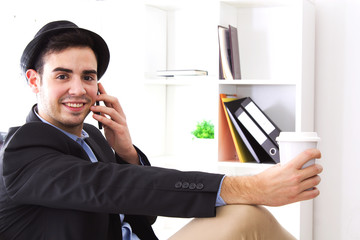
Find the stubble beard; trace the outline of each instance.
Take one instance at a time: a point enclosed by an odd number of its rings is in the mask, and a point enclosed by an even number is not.
[[[82,129],[84,121],[90,112],[89,108],[85,113],[84,111],[80,112],[64,112],[64,107],[62,102],[65,98],[61,98],[55,103],[49,103],[44,96],[40,95],[38,98],[38,110],[40,114],[45,120],[58,127],[68,132],[71,129],[80,128]],[[84,97],[88,102],[90,101],[88,98]]]

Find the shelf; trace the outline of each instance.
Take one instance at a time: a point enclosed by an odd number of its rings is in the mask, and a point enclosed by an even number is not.
[[[287,6],[291,5],[298,4],[302,3],[302,0],[223,0],[225,1],[220,1],[222,2],[229,5],[239,8],[246,7],[266,7],[283,6]],[[309,0],[309,2],[313,2],[313,0]]]
[[[285,85],[283,86],[288,85],[293,86],[297,84],[294,82],[287,82],[283,80],[279,80],[263,79],[242,79],[240,80],[219,80],[218,82],[219,84],[228,85]]]
[[[206,171],[218,173],[223,174],[230,176],[235,176],[254,175],[259,173],[275,165],[276,164],[243,163],[232,161],[224,161],[220,162],[215,159],[208,158],[208,160],[196,161],[200,159],[196,157],[182,156],[184,157],[178,156],[167,155],[165,156],[149,157],[152,166],[162,167],[188,171]]]
[[[214,77],[208,76],[186,76],[184,77],[171,77],[165,78],[167,77],[159,78],[149,78],[144,80],[144,83],[148,85],[194,85],[201,84],[199,85],[208,84],[217,84],[216,80]]]
[[[239,8],[244,7],[264,7],[283,6],[287,6],[302,3],[302,0],[225,0],[220,2]],[[195,0],[197,1],[191,0],[145,0],[145,4],[149,6],[154,6],[164,10],[174,10],[186,8],[191,7],[195,5],[202,5],[210,2],[206,0]],[[309,2],[313,2],[313,0],[308,0]]]
[[[191,7],[195,5],[195,3],[200,4],[202,3],[200,2],[205,2],[205,0],[199,0],[195,1],[191,0],[145,0],[145,4],[149,6],[152,6],[166,11],[170,11],[175,10],[187,8]]]
[[[219,80],[214,77],[201,77],[196,76],[192,77],[184,77],[158,78],[144,79],[144,83],[148,85],[185,85],[208,84],[231,85],[267,85],[288,86],[294,86],[297,84],[294,82],[287,82],[283,80],[261,79],[252,79],[230,80]]]
[[[217,168],[219,173],[225,174],[229,176],[236,176],[253,175],[257,174],[271,167],[275,166],[275,164],[271,164],[251,163],[242,163],[233,161],[223,161],[217,163]]]

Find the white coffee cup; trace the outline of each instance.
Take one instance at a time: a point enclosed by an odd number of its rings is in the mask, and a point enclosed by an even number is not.
[[[299,154],[307,149],[313,148],[317,148],[317,145],[320,140],[316,132],[281,132],[279,136],[276,139],[279,145],[280,164],[285,164],[294,158]],[[315,163],[315,159],[308,160],[308,162],[304,164],[302,168],[307,167]]]

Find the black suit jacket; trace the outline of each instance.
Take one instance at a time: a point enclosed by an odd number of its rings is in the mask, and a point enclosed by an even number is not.
[[[136,234],[142,239],[148,240],[157,239],[151,227],[155,217],[148,216],[205,217],[214,216],[216,196],[222,175],[197,172],[188,172],[145,166],[139,166],[127,164],[113,151],[100,131],[91,125],[85,124],[83,129],[91,136],[86,140],[100,162],[92,163],[80,145],[55,128],[40,121],[32,110],[23,126],[10,129],[0,156],[0,240],[16,239],[23,240],[93,240],[122,239],[119,213],[125,214],[125,221],[129,222]],[[150,165],[145,155],[137,148],[138,153],[146,165]]]

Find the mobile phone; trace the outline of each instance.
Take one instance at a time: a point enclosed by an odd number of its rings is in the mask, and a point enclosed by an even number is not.
[[[102,124],[99,120],[98,122],[98,128],[101,129],[102,129]],[[95,102],[96,106],[100,106],[100,105],[99,101],[97,101]],[[100,112],[96,112],[96,114],[100,115]],[[100,95],[100,93],[98,90],[97,95]]]

